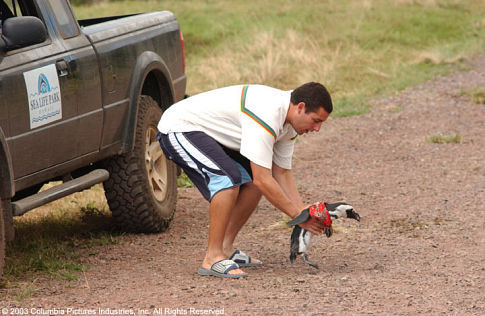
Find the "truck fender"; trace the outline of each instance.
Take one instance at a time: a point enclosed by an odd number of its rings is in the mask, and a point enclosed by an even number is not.
[[[0,127],[0,199],[10,199],[14,196],[15,192],[15,187],[13,179],[13,170],[10,152],[2,129]]]
[[[129,103],[127,119],[125,126],[125,131],[123,137],[122,151],[127,152],[133,149],[135,134],[135,128],[137,120],[137,107],[138,99],[141,93],[145,80],[149,73],[154,72],[161,74],[164,78],[165,83],[172,97],[174,94],[174,88],[172,84],[172,77],[168,68],[160,56],[153,52],[145,52],[138,57],[132,77],[129,94]]]

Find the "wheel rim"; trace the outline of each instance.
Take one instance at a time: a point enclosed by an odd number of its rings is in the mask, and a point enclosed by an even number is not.
[[[146,168],[149,182],[155,199],[161,202],[165,199],[168,190],[167,181],[168,176],[167,173],[167,161],[159,144],[156,140],[157,130],[154,126],[149,126],[146,133],[145,144],[145,156]]]

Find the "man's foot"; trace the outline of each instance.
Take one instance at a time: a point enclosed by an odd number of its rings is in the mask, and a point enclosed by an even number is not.
[[[225,259],[227,259],[227,257],[225,258],[221,257],[217,257],[214,259],[205,258],[201,266],[202,269],[207,270],[212,270],[215,263],[220,262]],[[248,274],[238,268],[231,268],[230,270],[226,272],[226,274],[231,275],[237,275],[244,276]]]
[[[229,259],[234,261],[235,262],[241,267],[252,267],[261,266],[264,264],[260,260],[252,258],[245,253],[239,250],[235,250],[229,258]]]
[[[223,278],[239,278],[247,276],[247,273],[231,273],[234,271],[239,270],[239,267],[233,260],[223,259],[216,262],[212,265],[210,269],[200,268],[198,270],[198,274],[204,276],[213,276]]]

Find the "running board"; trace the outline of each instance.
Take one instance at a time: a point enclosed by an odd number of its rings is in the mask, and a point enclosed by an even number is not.
[[[13,216],[20,216],[33,209],[69,195],[89,188],[96,184],[104,181],[109,178],[109,171],[102,169],[96,169],[85,175],[80,177],[63,183],[33,195],[12,203]]]

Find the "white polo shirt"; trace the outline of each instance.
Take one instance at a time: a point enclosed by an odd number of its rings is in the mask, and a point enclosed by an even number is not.
[[[290,124],[284,124],[289,107],[291,91],[285,91],[262,85],[237,85],[209,91],[185,99],[173,105],[163,114],[158,126],[159,131],[165,134],[176,132],[203,131],[221,144],[231,149],[240,151],[240,153],[254,163],[270,170],[273,162],[282,168],[291,169],[291,163],[295,140],[297,133]]]

